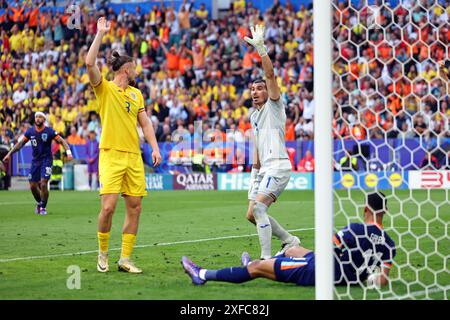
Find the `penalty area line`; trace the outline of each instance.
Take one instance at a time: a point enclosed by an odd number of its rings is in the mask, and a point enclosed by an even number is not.
[[[190,240],[186,240],[171,242],[167,242],[157,243],[142,245],[137,245],[133,248],[144,248],[160,246],[168,246],[181,244],[192,243],[204,242],[229,239],[242,238],[253,237],[259,235],[255,233],[255,234],[240,235],[224,236],[223,237],[207,238]],[[19,261],[43,259],[70,256],[84,255],[87,254],[98,253],[98,250],[89,250],[87,251],[82,251],[74,253],[67,253],[48,255],[35,256],[21,257],[14,258],[0,259],[0,263]],[[289,232],[302,231],[310,231],[315,229],[313,228],[302,228],[298,229],[294,229],[288,230]],[[121,250],[121,248],[113,248],[108,251],[117,251]]]

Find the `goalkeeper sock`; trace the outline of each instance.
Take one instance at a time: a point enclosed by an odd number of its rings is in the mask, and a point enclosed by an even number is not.
[[[132,253],[135,243],[136,239],[136,235],[135,234],[131,234],[123,233],[122,236],[122,249],[120,258],[123,259],[129,259]]]
[[[103,232],[98,232],[97,235],[98,235],[99,251],[102,252],[106,252],[108,251],[108,247],[110,235],[110,232],[102,233]]]
[[[272,228],[272,233],[279,239],[284,242],[286,242],[291,236],[291,234],[286,231],[272,216],[268,215],[269,220]]]
[[[272,229],[271,225],[267,211],[268,207],[264,204],[256,200],[253,213],[255,218],[257,228],[257,232],[259,237],[261,248],[261,259],[267,259],[271,258],[271,245]]]
[[[252,280],[252,278],[249,273],[247,267],[231,267],[218,270],[211,270],[201,269],[199,273],[199,277],[203,280],[212,281],[219,281],[237,283],[241,283],[246,282]]]

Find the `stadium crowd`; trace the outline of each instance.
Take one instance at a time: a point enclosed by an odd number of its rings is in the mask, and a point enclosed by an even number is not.
[[[427,138],[450,137],[449,124],[450,115],[448,83],[440,72],[438,62],[448,60],[448,45],[450,41],[450,30],[448,22],[450,7],[437,5],[437,1],[429,0],[413,1],[407,0],[397,7],[389,7],[389,0],[383,4],[377,0],[373,6],[362,7],[358,12],[340,2],[333,18],[336,26],[340,20],[340,27],[333,30],[335,39],[339,45],[334,55],[335,62],[333,66],[334,75],[335,119],[334,123],[335,137],[362,139],[369,138],[403,138],[423,137]]]
[[[144,95],[148,114],[154,125],[159,142],[169,141],[173,131],[182,128],[194,133],[194,121],[203,120],[203,129],[237,130],[233,135],[236,140],[242,139],[250,126],[249,115],[252,111],[249,83],[262,75],[259,55],[242,39],[250,34],[249,25],[263,22],[266,27],[266,41],[287,108],[286,141],[312,139],[314,132],[312,9],[302,5],[297,12],[289,1],[283,6],[277,2],[266,12],[259,12],[250,1],[235,1],[229,11],[217,20],[211,20],[203,4],[193,4],[185,0],[177,12],[173,6],[155,6],[145,15],[138,6],[135,13],[121,11],[117,15],[105,2],[81,1],[80,29],[66,9],[63,13],[49,11],[46,1],[0,1],[0,8],[5,10],[0,16],[0,97],[0,144],[9,144],[16,140],[33,121],[34,111],[47,112],[50,125],[72,144],[84,144],[90,131],[95,131],[98,138],[101,133],[95,98],[89,82],[84,61],[88,46],[93,41],[98,17],[105,15],[112,24],[111,31],[103,43],[98,61],[104,77],[111,77],[107,61],[114,49],[135,57],[139,74],[137,85]],[[447,84],[440,78],[436,62],[448,59],[450,6],[428,6],[433,0],[405,1],[399,7],[389,8],[389,2],[377,1],[378,6],[359,7],[335,1],[333,36],[336,44],[333,55],[334,89],[334,137],[358,139],[390,137],[450,136],[449,123],[450,113]]]

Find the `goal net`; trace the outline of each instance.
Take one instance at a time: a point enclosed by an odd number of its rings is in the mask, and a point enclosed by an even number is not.
[[[381,288],[370,288],[365,281],[356,281],[347,286],[334,286],[334,297],[338,299],[447,299],[450,288],[449,262],[450,244],[448,230],[450,218],[450,129],[449,86],[444,74],[447,70],[438,63],[449,60],[450,21],[450,1],[433,0],[405,1],[374,0],[346,1],[332,0],[332,90],[334,166],[333,194],[334,206],[334,232],[353,222],[364,223],[365,198],[368,193],[378,190],[386,194],[388,210],[383,219],[383,228],[395,242],[396,252],[389,276],[389,284]],[[373,258],[369,263],[376,264]]]

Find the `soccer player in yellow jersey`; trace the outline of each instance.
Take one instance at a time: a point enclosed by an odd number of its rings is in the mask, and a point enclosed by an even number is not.
[[[100,141],[99,172],[101,203],[101,209],[98,220],[98,233],[99,251],[97,269],[100,273],[109,271],[108,258],[108,246],[113,215],[119,194],[124,197],[126,206],[126,216],[122,231],[122,247],[120,259],[118,265],[119,271],[134,273],[143,272],[133,264],[130,258],[135,242],[141,210],[142,197],[146,195],[146,186],[143,161],[141,155],[137,127],[137,121],[142,128],[145,138],[152,146],[152,158],[154,167],[161,163],[161,157],[153,128],[146,114],[142,93],[134,87],[136,65],[132,58],[124,55],[119,55],[116,51],[112,55],[111,64],[114,75],[113,81],[109,81],[103,78],[97,65],[96,60],[103,37],[110,29],[110,23],[103,16],[97,22],[97,33],[85,59],[90,82],[94,90],[98,103],[98,110],[101,118],[102,132]]]

